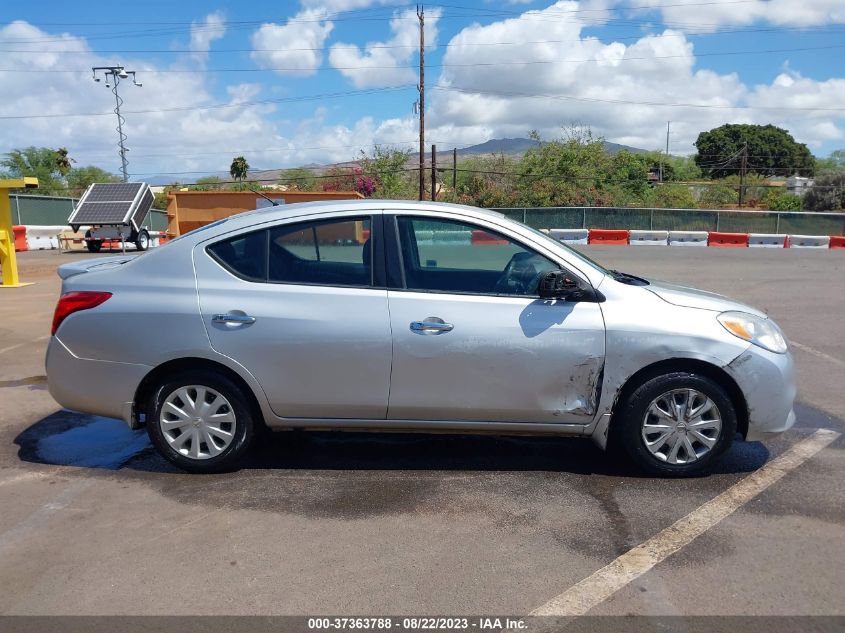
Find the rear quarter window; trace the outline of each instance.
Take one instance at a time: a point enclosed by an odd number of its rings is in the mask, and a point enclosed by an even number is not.
[[[267,280],[267,230],[260,230],[215,243],[207,247],[207,251],[215,260],[232,273],[246,280],[263,282]]]

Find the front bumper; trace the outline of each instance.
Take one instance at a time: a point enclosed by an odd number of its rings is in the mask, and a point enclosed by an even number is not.
[[[795,422],[793,407],[796,394],[794,364],[791,353],[779,354],[772,353],[752,344],[746,351],[725,367],[744,394],[748,409],[748,428],[745,439],[751,441],[763,440],[780,434],[792,427]]]
[[[137,388],[144,377],[153,368],[145,365],[86,359],[75,356],[55,335],[49,342],[46,358],[46,369],[48,388],[51,395],[60,405],[69,409],[81,412],[121,419],[132,425],[132,406]]]

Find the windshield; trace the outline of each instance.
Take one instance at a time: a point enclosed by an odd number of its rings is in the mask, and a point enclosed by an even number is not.
[[[552,243],[558,247],[562,247],[578,259],[606,275],[610,275],[613,273],[592,259],[560,241],[541,231],[521,222],[514,220],[528,229],[533,233],[548,242]]]

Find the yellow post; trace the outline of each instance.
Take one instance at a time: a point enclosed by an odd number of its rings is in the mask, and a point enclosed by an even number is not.
[[[31,283],[21,283],[18,277],[11,209],[9,189],[38,188],[38,179],[31,177],[24,178],[0,180],[0,267],[2,267],[2,284],[0,288],[10,288],[31,285]]]

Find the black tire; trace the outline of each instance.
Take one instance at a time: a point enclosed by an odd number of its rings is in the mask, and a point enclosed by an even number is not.
[[[99,240],[91,240],[91,233],[89,229],[85,235],[87,248],[89,252],[94,253],[99,253],[101,250],[103,242]]]
[[[148,233],[146,230],[142,230],[137,236],[136,240],[134,241],[137,251],[145,251],[149,248],[150,238]]]
[[[151,442],[163,457],[181,469],[194,473],[210,473],[230,471],[238,467],[247,453],[254,436],[255,425],[251,408],[241,389],[226,377],[213,371],[200,370],[167,377],[154,391],[147,410],[153,413],[147,417],[146,425]],[[199,386],[210,388],[216,391],[228,401],[235,416],[234,436],[229,445],[218,455],[201,459],[191,457],[179,452],[168,443],[160,424],[162,409],[167,398],[180,387]]]
[[[737,415],[733,404],[727,393],[717,382],[703,375],[685,372],[675,372],[650,378],[635,388],[619,406],[611,427],[611,443],[615,444],[615,448],[620,449],[642,470],[653,475],[675,477],[693,476],[707,471],[730,448],[737,430]],[[673,464],[656,456],[647,448],[643,435],[643,423],[650,405],[662,395],[673,390],[692,388],[709,398],[716,406],[721,419],[721,426],[714,445],[705,453],[692,462]]]

